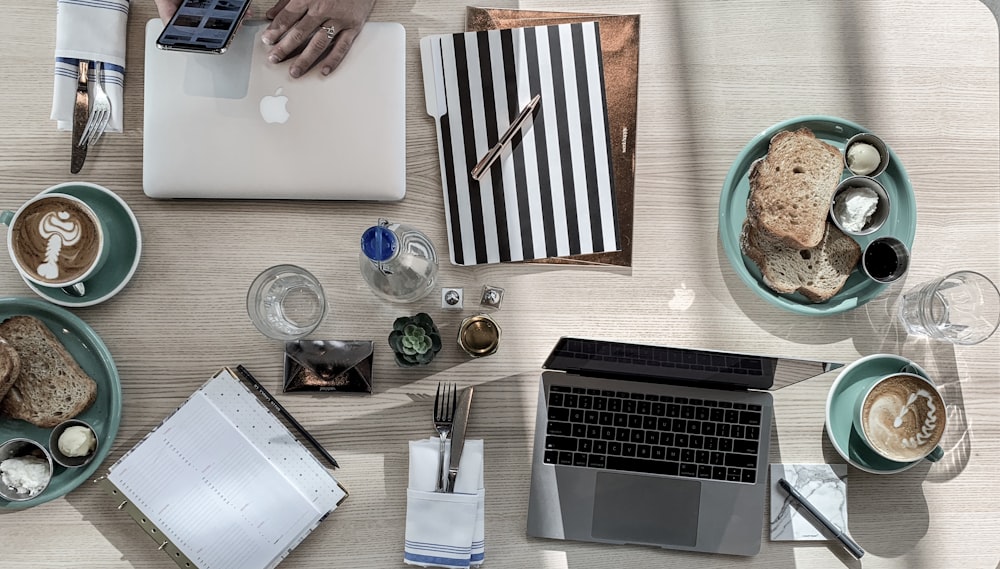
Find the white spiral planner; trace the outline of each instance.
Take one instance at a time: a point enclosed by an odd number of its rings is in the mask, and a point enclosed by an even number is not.
[[[229,369],[223,369],[110,468],[104,483],[119,502],[119,508],[132,515],[180,567],[206,569],[269,569],[274,567],[347,497],[347,493],[330,473]]]

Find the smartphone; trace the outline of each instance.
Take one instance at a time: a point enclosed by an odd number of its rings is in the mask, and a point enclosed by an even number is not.
[[[157,47],[161,49],[220,54],[226,51],[250,4],[250,0],[184,0],[164,29],[157,41]]]

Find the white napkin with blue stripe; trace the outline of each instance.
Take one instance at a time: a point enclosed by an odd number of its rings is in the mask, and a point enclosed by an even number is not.
[[[477,567],[483,563],[485,546],[484,530],[483,440],[466,440],[453,493],[434,492],[437,482],[440,478],[439,437],[424,440],[411,441],[409,445],[410,455],[404,554],[404,563],[426,567],[462,568]],[[446,446],[445,465],[450,455],[450,440]]]
[[[129,0],[58,0],[57,7],[54,92],[51,116],[60,130],[71,130],[78,75],[78,64],[81,59],[91,62],[89,74],[89,88],[92,97],[94,83],[97,79],[93,62],[100,61],[105,63],[104,87],[109,96],[112,113],[106,132],[121,132],[123,126],[122,109],[126,46],[126,30],[129,8]]]

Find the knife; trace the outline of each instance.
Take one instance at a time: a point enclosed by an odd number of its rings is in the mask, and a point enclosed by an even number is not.
[[[466,428],[473,395],[473,387],[470,386],[462,391],[456,411],[455,418],[451,434],[451,451],[447,479],[447,483],[445,487],[445,492],[453,492],[462,453],[464,448]]]
[[[79,75],[73,115],[72,138],[71,173],[75,174],[80,172],[86,159],[88,149],[86,144],[80,145],[81,138],[87,124],[89,113],[88,74],[89,62],[85,60],[79,60]]]

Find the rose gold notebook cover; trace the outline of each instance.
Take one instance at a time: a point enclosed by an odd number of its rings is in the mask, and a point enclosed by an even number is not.
[[[466,32],[594,21],[599,22],[601,46],[604,65],[608,121],[613,148],[612,161],[621,243],[620,251],[533,260],[529,262],[560,264],[590,264],[631,266],[632,250],[635,151],[634,138],[637,110],[639,30],[640,15],[613,15],[468,7],[466,15]]]

